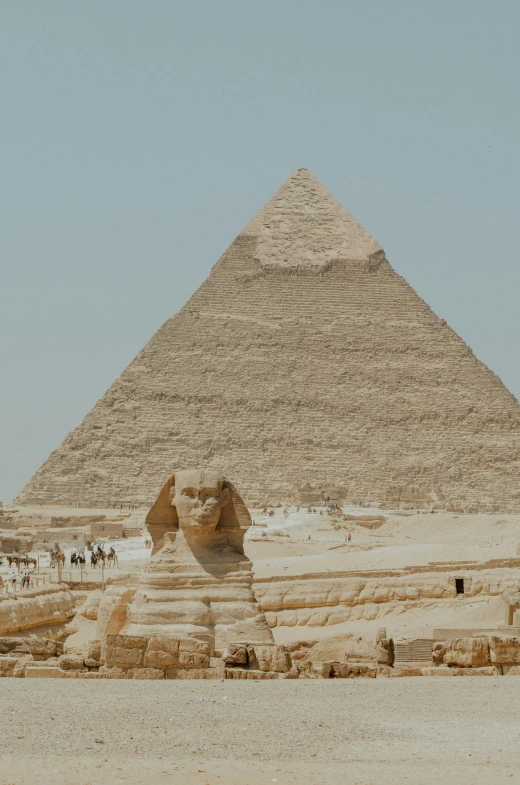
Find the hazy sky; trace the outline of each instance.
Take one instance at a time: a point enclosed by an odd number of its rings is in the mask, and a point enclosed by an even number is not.
[[[518,227],[520,102],[519,87],[520,3],[500,0],[380,0],[278,0],[274,1],[146,0],[0,0],[1,123],[0,254],[0,498],[9,502],[48,455],[78,423],[160,325],[182,306],[232,240],[295,167],[308,167],[383,246],[391,263],[520,398],[518,301],[520,288]]]

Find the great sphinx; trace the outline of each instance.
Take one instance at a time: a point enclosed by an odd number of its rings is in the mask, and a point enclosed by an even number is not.
[[[139,636],[193,637],[209,644],[210,653],[224,651],[231,642],[273,643],[273,637],[264,615],[255,599],[252,587],[252,564],[244,553],[243,540],[251,521],[247,507],[231,482],[218,471],[198,469],[177,472],[168,479],[146,517],[146,525],[154,543],[152,555],[136,586],[118,587],[116,583],[109,588],[100,608],[97,637],[101,639],[110,633]]]

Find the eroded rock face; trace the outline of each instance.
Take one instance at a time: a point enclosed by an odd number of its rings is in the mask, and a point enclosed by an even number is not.
[[[489,636],[489,643],[490,659],[493,664],[520,665],[520,638],[512,636]]]
[[[378,669],[375,665],[359,663],[339,662],[328,662],[324,661],[322,665],[322,674],[323,678],[376,678]]]
[[[376,643],[377,653],[377,661],[378,665],[393,667],[394,663],[394,644],[393,639],[384,637],[379,637]]]
[[[40,589],[32,596],[20,597],[16,600],[8,598],[0,599],[0,635],[26,630],[46,624],[53,624],[67,621],[75,614],[75,603],[72,594],[59,586],[49,586],[45,589]]]
[[[446,651],[444,655],[444,663],[449,666],[455,666],[465,668],[477,668],[490,665],[490,649],[488,639],[484,638],[467,638],[451,640],[447,642]]]
[[[225,650],[230,642],[273,643],[272,634],[253,593],[251,564],[243,552],[243,538],[250,521],[248,510],[232,484],[218,472],[210,470],[179,471],[167,481],[147,517],[146,522],[154,543],[153,554],[136,587],[113,585],[99,603],[97,637],[102,641],[108,634],[117,633],[138,637],[179,638],[191,637],[206,643],[210,654],[215,650]],[[174,655],[162,644],[147,654],[149,662],[161,663]]]
[[[360,577],[323,575],[310,577],[300,576],[281,581],[276,576],[257,578],[254,583],[255,594],[265,614],[270,627],[321,627],[350,621],[383,619],[386,615],[411,602],[428,604],[430,600],[456,600],[455,575],[447,573],[433,572],[404,575],[392,575],[377,577]],[[464,572],[465,597],[501,596],[512,584],[516,586],[517,581],[511,578],[511,569],[503,568]],[[310,631],[303,634],[301,638],[310,637]]]

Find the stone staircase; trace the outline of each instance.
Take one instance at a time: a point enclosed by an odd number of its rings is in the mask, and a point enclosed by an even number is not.
[[[410,665],[412,663],[432,663],[432,649],[434,641],[431,639],[416,639],[404,642],[395,642],[394,647],[395,657],[394,666]]]

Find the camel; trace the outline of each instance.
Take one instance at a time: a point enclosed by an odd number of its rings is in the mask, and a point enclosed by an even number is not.
[[[51,552],[51,559],[50,566],[53,568],[59,566],[59,565],[64,566],[65,564],[65,555],[60,552]]]
[[[115,566],[113,567],[118,567],[118,558],[116,553],[114,552],[110,552],[107,557],[107,565],[108,567]]]

